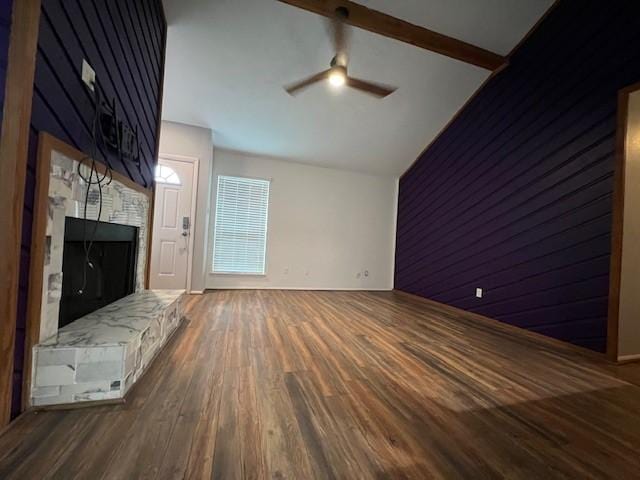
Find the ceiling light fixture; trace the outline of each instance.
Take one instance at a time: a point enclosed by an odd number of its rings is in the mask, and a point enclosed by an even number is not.
[[[339,87],[343,86],[346,82],[347,73],[346,68],[342,66],[337,65],[331,68],[329,75],[329,81],[331,85],[335,87]]]

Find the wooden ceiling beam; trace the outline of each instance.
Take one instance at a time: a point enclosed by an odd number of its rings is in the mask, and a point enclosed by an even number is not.
[[[493,71],[498,69],[507,63],[507,59],[500,55],[476,46],[413,24],[378,11],[366,7],[348,0],[278,0],[284,3],[327,17],[334,18],[337,7],[343,7],[349,10],[349,15],[345,22],[350,25],[406,43]]]

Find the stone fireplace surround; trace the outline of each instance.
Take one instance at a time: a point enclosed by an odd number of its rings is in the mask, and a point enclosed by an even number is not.
[[[37,337],[33,331],[29,406],[72,404],[80,402],[122,399],[129,389],[139,378],[178,326],[182,316],[181,307],[183,291],[145,291],[151,192],[136,187],[124,179],[115,175],[111,183],[103,187],[103,203],[100,221],[138,227],[138,244],[135,293],[123,298],[58,329],[58,318],[62,284],[62,267],[65,221],[66,217],[83,218],[86,184],[78,174],[80,153],[51,137],[45,137],[40,140],[53,148],[41,148],[40,167],[45,167],[49,173],[45,199],[43,186],[40,201],[40,213],[47,216],[39,231],[34,227],[34,242],[41,241],[42,285],[40,298],[30,295],[30,303],[39,301],[39,309],[32,309],[31,327],[37,322]],[[97,220],[98,199],[92,187],[87,208],[87,218]],[[82,165],[84,176],[89,177],[89,166]],[[43,238],[36,238],[40,232]],[[56,149],[56,145],[66,147]]]

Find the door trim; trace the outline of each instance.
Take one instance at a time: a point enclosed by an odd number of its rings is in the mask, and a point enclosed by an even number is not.
[[[614,176],[614,183],[612,203],[612,222],[610,272],[607,327],[607,347],[606,354],[610,361],[618,362],[619,326],[619,309],[622,263],[623,228],[624,220],[625,173],[626,167],[626,144],[628,120],[628,107],[630,95],[640,90],[640,83],[636,83],[620,90],[618,94],[617,125]]]
[[[193,265],[194,236],[196,227],[195,221],[197,210],[198,181],[199,165],[200,159],[196,157],[173,154],[158,153],[158,165],[162,159],[179,162],[190,163],[193,165],[192,191],[190,211],[191,225],[189,239],[187,249],[187,271],[186,292],[191,294],[191,289]],[[152,225],[152,233],[156,226]],[[155,201],[155,193],[154,195],[154,203]]]

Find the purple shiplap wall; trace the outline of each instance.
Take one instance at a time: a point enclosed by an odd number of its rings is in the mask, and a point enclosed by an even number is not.
[[[612,195],[618,90],[640,80],[640,2],[629,0],[606,2],[596,0],[562,0],[529,39],[516,52],[507,68],[491,80],[401,179],[399,189],[395,288],[485,315],[516,326],[599,351],[605,350],[609,275]],[[475,298],[475,287],[484,288],[484,298]]]
[[[139,167],[127,161],[121,162],[115,155],[102,151],[97,155],[101,161],[107,159],[113,168],[141,185],[150,187],[152,183],[160,121],[159,111],[166,35],[166,21],[160,0],[120,0],[98,1],[72,0],[42,0],[42,5],[34,86],[23,229],[15,363],[14,414],[19,411],[23,368],[28,276],[38,139],[39,132],[48,132],[86,153],[91,151],[91,124],[94,110],[92,94],[81,81],[82,60],[87,59],[94,69],[104,97],[116,99],[118,114],[132,126],[138,125],[142,161]]]

